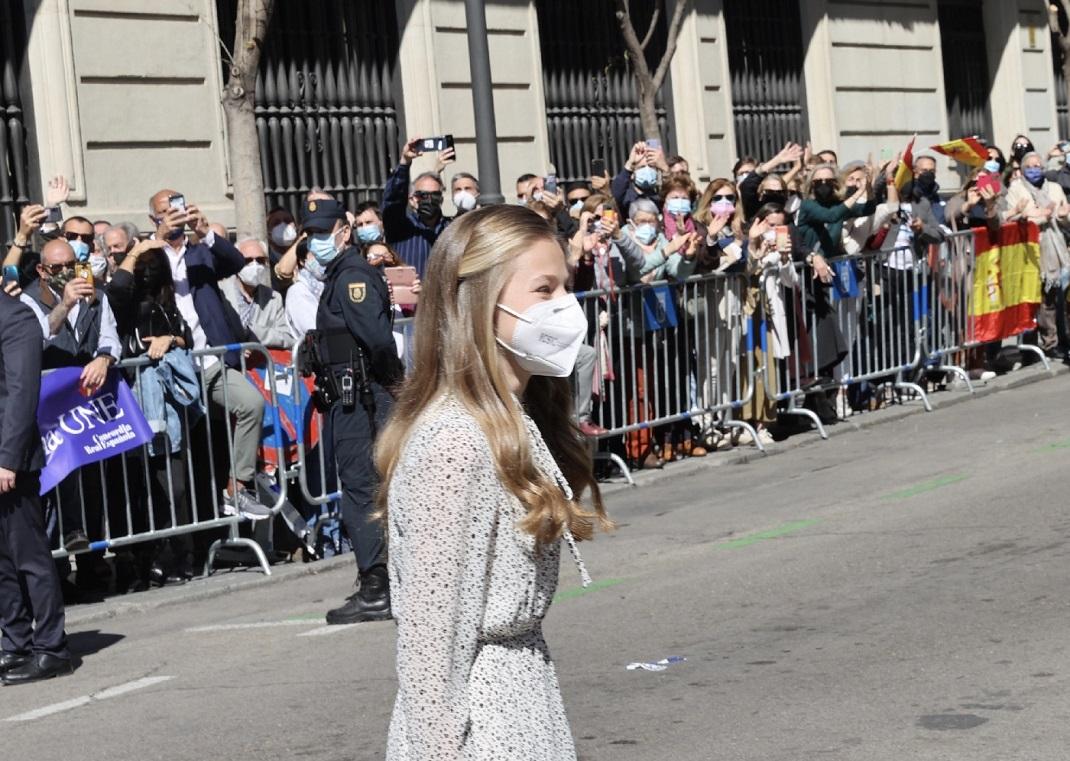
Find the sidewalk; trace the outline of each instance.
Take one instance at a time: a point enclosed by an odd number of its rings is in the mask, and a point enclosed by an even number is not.
[[[152,590],[131,595],[110,597],[102,602],[74,606],[67,610],[67,625],[73,627],[133,613],[141,613],[165,607],[208,599],[234,592],[312,575],[342,571],[356,574],[352,554],[346,555],[312,563],[291,563],[272,566],[272,576],[266,576],[257,568],[221,570],[209,577],[196,579],[184,585]],[[815,429],[770,445],[764,455],[753,447],[742,447],[672,464],[661,470],[635,471],[633,477],[637,487],[648,488],[668,479],[686,478],[711,467],[743,464],[798,448],[818,444],[822,441]],[[970,400],[1030,385],[1070,374],[1070,367],[1053,363],[1051,373],[1036,365],[999,377],[983,385],[975,383],[975,393],[955,390],[930,393],[929,398],[935,415],[941,410]],[[830,437],[844,435],[875,426],[896,422],[911,416],[926,413],[919,399],[873,412],[857,414],[826,429]],[[610,495],[630,488],[623,479],[602,484],[603,495]]]

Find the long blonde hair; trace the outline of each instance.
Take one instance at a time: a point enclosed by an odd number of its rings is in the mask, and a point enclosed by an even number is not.
[[[501,368],[500,351],[495,339],[495,313],[497,301],[511,274],[515,260],[540,241],[557,241],[548,223],[530,209],[512,205],[498,205],[476,210],[459,217],[445,230],[432,249],[415,322],[414,370],[402,387],[391,416],[376,445],[375,461],[382,478],[378,499],[380,517],[385,517],[391,481],[411,431],[421,413],[439,396],[450,393],[472,414],[488,440],[498,476],[507,490],[516,495],[528,513],[519,525],[542,545],[556,541],[567,526],[577,540],[591,539],[596,519],[604,530],[611,528],[592,469],[587,443],[571,417],[571,392],[568,378],[531,377],[521,401],[540,431],[577,500],[568,500],[556,482],[538,469],[533,460],[522,412]],[[590,490],[595,512],[583,510],[578,501],[586,489]]]

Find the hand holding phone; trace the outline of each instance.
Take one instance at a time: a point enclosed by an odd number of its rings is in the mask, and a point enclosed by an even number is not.
[[[3,267],[2,276],[2,280],[0,280],[0,286],[6,288],[10,282],[11,283],[18,284],[20,280],[18,265],[7,265]]]
[[[605,176],[606,172],[606,163],[603,158],[593,159],[590,166],[590,176],[600,178]]]
[[[426,138],[422,139],[417,147],[422,152],[442,151],[454,147],[454,139],[452,135],[447,134],[442,136]]]
[[[413,290],[417,280],[417,274],[414,267],[405,266],[386,267],[383,271],[387,281],[391,288],[395,302],[401,305],[412,305],[418,303],[418,294]]]

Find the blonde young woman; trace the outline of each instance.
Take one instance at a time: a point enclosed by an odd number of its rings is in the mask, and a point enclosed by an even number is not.
[[[556,590],[561,538],[569,545],[584,582],[588,581],[574,542],[591,538],[595,522],[609,528],[586,446],[570,417],[571,395],[568,378],[588,326],[582,308],[565,287],[569,277],[564,254],[549,225],[531,210],[515,206],[495,206],[469,212],[449,226],[432,251],[416,321],[415,365],[377,445],[376,462],[383,477],[380,498],[388,523],[393,611],[398,627],[397,666],[399,686],[388,742],[388,761],[533,761],[575,759],[575,750],[541,624]],[[595,510],[584,510],[577,500],[589,488]]]

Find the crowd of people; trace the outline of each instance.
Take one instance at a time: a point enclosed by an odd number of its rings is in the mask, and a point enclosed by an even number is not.
[[[288,351],[315,327],[326,273],[319,247],[356,252],[380,272],[411,267],[415,275],[402,293],[393,284],[393,317],[413,314],[436,241],[454,220],[482,205],[478,178],[467,172],[448,173],[454,159],[452,147],[438,154],[435,170],[411,176],[422,141],[408,140],[379,200],[346,210],[345,240],[315,238],[284,207],[270,209],[262,235],[235,241],[176,190],[161,190],[149,200],[146,228],[61,213],[69,192],[65,178],[53,179],[42,202],[23,207],[18,231],[4,259],[5,289],[32,309],[42,332],[42,368],[82,367],[81,382],[87,394],[100,387],[112,366],[125,359],[145,359],[136,391],[157,435],[146,456],[140,483],[116,487],[101,468],[85,468],[64,480],[50,498],[55,546],[84,554],[108,515],[111,530],[145,530],[146,519],[124,520],[128,500],[151,501],[155,528],[188,523],[196,510],[187,457],[198,457],[197,439],[211,434],[189,428],[188,421],[214,416],[232,443],[212,450],[229,452],[216,501],[224,513],[259,520],[273,516],[256,492],[257,457],[265,411],[265,400],[244,375],[241,352],[223,348],[246,342]],[[972,170],[954,193],[943,192],[936,180],[939,156],[916,154],[903,183],[899,156],[883,162],[841,159],[836,153],[789,142],[775,157],[741,157],[729,171],[699,186],[685,157],[666,155],[659,141],[639,141],[618,171],[566,182],[528,172],[517,178],[513,202],[533,210],[557,233],[565,252],[573,291],[597,294],[585,302],[590,329],[573,373],[574,415],[580,430],[606,450],[623,454],[633,467],[648,468],[742,444],[772,442],[780,410],[775,401],[758,401],[742,411],[750,426],[741,432],[721,420],[680,422],[647,432],[616,433],[602,414],[606,383],[620,382],[620,358],[599,344],[620,288],[718,273],[744,275],[762,295],[747,319],[764,321],[776,360],[785,359],[795,312],[783,300],[805,281],[807,293],[858,295],[858,276],[837,266],[836,257],[883,250],[882,268],[906,270],[954,231],[1024,219],[1039,226],[1044,297],[1037,316],[1038,346],[1051,356],[1065,358],[1070,345],[1066,311],[1070,266],[1065,231],[1070,230],[1070,144],[1061,143],[1042,154],[1021,134],[1007,153],[987,144],[988,161]],[[120,592],[192,578],[196,548],[188,535],[155,544],[137,559]],[[817,349],[812,376],[833,376],[848,351],[844,327],[810,309]],[[879,400],[841,391],[807,396],[807,402],[824,423],[879,404]],[[91,590],[108,573],[90,552],[78,564],[78,587]],[[150,369],[167,394],[146,394],[141,388]],[[695,393],[675,400],[674,415],[695,407]],[[701,382],[703,360],[692,357],[682,365]],[[304,203],[334,202],[330,194],[312,188]],[[399,357],[407,350],[400,326],[395,335]],[[981,374],[1000,369],[992,352]],[[457,216],[442,211],[447,191]],[[221,349],[192,359],[191,351]]]

